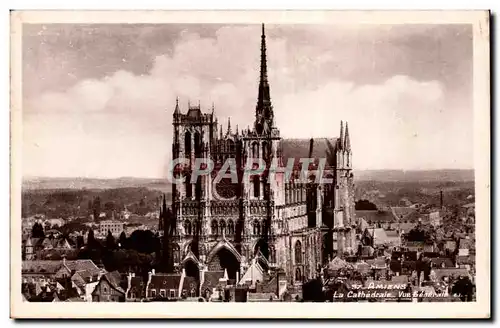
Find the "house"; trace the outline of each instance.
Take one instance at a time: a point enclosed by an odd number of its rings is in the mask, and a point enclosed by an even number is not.
[[[435,257],[429,259],[432,265],[432,267],[437,268],[454,268],[455,266],[450,258],[442,257]]]
[[[396,229],[398,223],[392,211],[384,210],[357,210],[355,212],[357,218],[363,218],[367,223],[371,227],[389,229]]]
[[[146,285],[146,297],[150,299],[167,299],[171,300],[180,298],[179,288],[181,280],[181,274],[175,273],[155,273],[154,268],[150,273],[149,271],[148,281]]]
[[[434,244],[428,243],[421,241],[405,241],[402,246],[411,252],[434,252],[435,250]]]
[[[123,281],[119,272],[115,271],[113,272],[109,272],[101,276],[101,277],[98,283],[95,287],[92,293],[92,302],[125,302],[125,294],[124,285]]]
[[[77,280],[81,279],[87,283],[93,282],[98,280],[101,274],[101,270],[95,265],[93,261],[88,259],[76,260],[65,260],[63,257],[60,267],[56,274],[56,278],[73,277],[78,271],[78,277],[74,278]]]
[[[471,251],[475,251],[475,241],[468,236],[465,236],[465,238],[461,238],[459,242],[459,246],[458,253],[459,256],[468,256]]]
[[[55,279],[56,274],[60,269],[62,265],[62,261],[42,260],[36,260],[30,261],[26,260],[22,262],[22,277],[28,281],[42,281],[51,280]]]
[[[119,236],[124,229],[123,230],[124,225],[123,222],[118,221],[114,220],[104,220],[106,221],[101,221],[99,225],[99,233],[102,237],[108,234],[108,231],[110,231],[112,235],[117,236]]]
[[[402,222],[407,221],[409,217],[413,214],[417,212],[417,210],[415,207],[401,206],[399,207],[392,207],[390,208],[397,221]]]
[[[397,247],[401,246],[401,238],[399,232],[396,230],[387,230],[385,231],[386,237],[386,245],[390,246],[391,247]]]
[[[412,222],[404,221],[405,222],[400,222],[398,225],[398,230],[399,230],[401,234],[406,233],[407,233],[416,227],[417,223],[416,222]]]
[[[463,268],[456,268],[451,267],[453,268],[438,268],[431,270],[434,272],[432,275],[435,279],[435,281],[450,280],[457,278],[461,276],[468,277],[470,277],[469,271],[467,269]]]
[[[361,240],[362,244],[372,246],[376,248],[380,246],[398,247],[401,245],[401,241],[399,233],[395,230],[387,230],[383,228],[366,228]]]
[[[429,213],[429,222],[432,226],[436,227],[441,225],[441,222],[442,220],[440,211],[437,211]]]
[[[130,273],[127,277],[126,301],[139,301],[146,297],[146,288],[143,280],[142,277],[137,277],[136,278],[135,273]]]
[[[223,271],[202,271],[202,277],[200,290],[201,294],[206,300],[211,299],[214,294],[216,294],[217,290],[221,289],[223,285],[221,282],[221,278],[223,281],[225,272]]]

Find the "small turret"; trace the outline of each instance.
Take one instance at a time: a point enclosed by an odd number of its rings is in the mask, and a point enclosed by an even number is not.
[[[339,143],[340,147],[338,148],[343,149],[344,143],[344,134],[343,121],[341,121],[340,124],[340,139]]]
[[[228,119],[228,122],[227,135],[230,135],[231,133],[231,127],[230,116]]]
[[[351,152],[351,148],[349,134],[348,127],[348,123],[346,122],[345,134],[344,141],[344,150],[345,150],[350,153]]]
[[[179,104],[179,99],[180,98],[176,97],[176,103],[173,115],[175,119],[176,118],[181,115],[180,111]]]

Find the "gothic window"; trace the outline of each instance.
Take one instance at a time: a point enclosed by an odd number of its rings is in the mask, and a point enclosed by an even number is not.
[[[216,220],[213,220],[211,224],[211,228],[213,236],[214,235],[218,235],[218,224]]]
[[[268,153],[268,144],[265,142],[263,142],[262,145],[262,157],[265,159],[267,159]]]
[[[260,197],[260,180],[258,176],[254,176],[253,179],[253,189],[254,197],[256,198]]]
[[[221,220],[219,226],[219,230],[222,235],[223,231],[225,234],[226,230],[226,224],[224,220]]]
[[[236,143],[232,140],[230,140],[228,141],[229,147],[229,152],[232,154],[234,154],[236,149],[235,144]]]
[[[195,132],[194,137],[194,143],[195,157],[199,158],[203,157],[201,155],[201,141],[200,134],[197,132]]]
[[[191,176],[188,172],[186,175],[185,185],[186,189],[186,197],[191,198],[192,196],[192,186],[190,180],[191,182]]]
[[[228,233],[229,235],[233,235],[234,233],[234,222],[231,220],[229,220],[228,225]]]
[[[191,222],[188,220],[187,219],[184,223],[184,228],[185,232],[187,235],[191,235],[192,233],[192,229]]]
[[[259,158],[259,146],[257,142],[254,142],[252,145],[252,156],[255,160],[255,158]]]
[[[300,281],[302,280],[302,276],[300,268],[296,268],[295,277],[295,281]]]
[[[285,187],[285,204],[288,204],[289,202],[288,192],[289,186],[286,182]]]
[[[186,158],[190,158],[191,154],[191,134],[189,131],[185,133],[185,150]]]
[[[302,262],[302,246],[300,241],[298,239],[295,244],[295,264],[301,264]]]

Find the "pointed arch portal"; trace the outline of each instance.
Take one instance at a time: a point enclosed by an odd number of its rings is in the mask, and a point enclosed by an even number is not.
[[[236,279],[236,273],[240,271],[240,258],[237,253],[234,249],[230,249],[226,244],[216,246],[209,257],[208,265],[209,271],[222,271],[227,270],[229,280],[230,279]]]
[[[197,264],[191,259],[188,259],[184,264],[185,271],[187,276],[195,278],[197,280],[199,280],[200,274],[199,268]]]

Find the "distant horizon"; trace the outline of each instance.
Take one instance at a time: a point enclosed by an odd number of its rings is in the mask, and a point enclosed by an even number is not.
[[[26,179],[94,179],[107,180],[130,179],[143,179],[158,180],[169,179],[166,177],[137,176],[119,176],[115,177],[105,176],[47,176],[37,175],[23,175],[23,180]],[[356,177],[356,172],[391,172],[389,171],[398,172],[428,172],[451,171],[475,171],[474,168],[444,168],[440,169],[365,169],[353,170],[354,174],[354,177]]]

